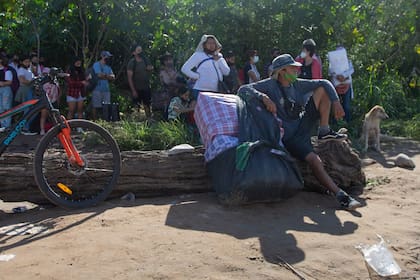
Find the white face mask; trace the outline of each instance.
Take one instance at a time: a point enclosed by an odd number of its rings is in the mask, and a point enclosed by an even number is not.
[[[306,52],[302,51],[300,54],[300,56],[303,60],[306,56]]]
[[[259,56],[254,56],[253,58],[253,62],[256,63],[258,63],[259,59]]]

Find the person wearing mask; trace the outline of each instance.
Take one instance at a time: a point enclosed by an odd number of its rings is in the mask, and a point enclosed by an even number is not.
[[[88,83],[85,76],[85,70],[82,64],[81,58],[75,57],[67,72],[70,75],[66,77],[67,87],[66,97],[66,101],[68,105],[68,110],[67,119],[73,119],[75,116],[76,111],[77,113],[77,118],[82,119],[84,116],[84,104],[86,92],[86,88],[85,88]]]
[[[243,69],[244,69],[244,84],[247,84],[256,82],[262,79],[256,65],[259,61],[259,58],[257,50],[249,50],[247,53],[248,60]]]
[[[109,104],[111,101],[111,95],[109,85],[109,81],[115,80],[115,76],[110,66],[109,66],[112,55],[109,51],[101,51],[100,59],[93,64],[93,69],[99,80],[97,84],[92,93],[92,119],[95,120],[97,119],[97,111],[102,108],[102,104]]]
[[[51,80],[44,84],[43,87],[44,92],[45,91],[46,95],[53,106],[54,108],[58,108],[61,94],[61,92],[58,81],[57,80],[57,70],[55,69],[51,69],[47,67],[44,67],[42,71],[43,76],[44,75],[50,75]],[[45,135],[46,131],[46,124],[49,113],[48,109],[43,109],[41,110],[40,119],[40,135]]]
[[[296,61],[302,64],[299,73],[299,78],[306,79],[322,79],[322,67],[321,63],[319,59],[315,54],[316,42],[312,39],[308,39],[303,41],[302,45],[302,49],[300,55],[296,59]]]
[[[15,96],[15,101],[18,105],[19,104],[31,99],[32,95],[32,84],[31,84],[34,78],[34,75],[31,70],[31,61],[29,56],[23,56],[17,72],[18,77],[20,84],[20,86]]]
[[[242,84],[239,78],[238,70],[237,69],[235,64],[236,60],[235,54],[231,51],[229,51],[226,56],[226,60],[230,70],[228,75],[224,76],[224,81],[229,90],[229,93],[236,93],[240,85]]]
[[[298,70],[301,64],[295,61],[290,54],[282,54],[273,60],[273,73],[271,78],[255,83],[243,86],[239,90],[238,95],[245,100],[255,98],[261,101],[266,110],[282,121],[284,132],[283,140],[285,148],[295,157],[306,162],[319,182],[331,192],[344,209],[352,210],[362,205],[341,189],[337,185],[325,170],[321,159],[314,151],[311,142],[312,131],[319,123],[318,132],[318,141],[340,141],[348,137],[343,134],[338,134],[329,127],[329,119],[331,108],[336,119],[340,119],[345,115],[334,87],[329,81],[324,79],[314,80],[298,79]]]
[[[151,95],[150,80],[151,72],[154,68],[147,57],[143,54],[143,50],[141,46],[135,46],[132,53],[133,57],[129,61],[127,65],[127,76],[132,95],[133,103],[138,106],[142,105],[145,112],[146,117],[149,118],[151,117]]]
[[[184,64],[181,69],[182,73],[183,73],[194,82],[192,93],[192,107],[194,107],[199,93],[201,91],[219,92],[219,81],[223,81],[223,76],[229,74],[230,69],[225,60],[221,52],[220,53],[222,46],[214,35],[209,35],[205,34],[202,37],[194,53]]]

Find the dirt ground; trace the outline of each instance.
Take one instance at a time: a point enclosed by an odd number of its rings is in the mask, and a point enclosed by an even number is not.
[[[80,211],[67,211],[56,207],[44,208],[37,207],[22,213],[12,214],[11,209],[23,203],[0,203],[0,246],[0,257],[9,256],[10,261],[0,261],[0,279],[370,279],[378,279],[370,274],[362,255],[354,246],[362,243],[371,245],[378,242],[377,233],[385,239],[389,250],[403,271],[398,276],[391,279],[420,279],[420,143],[401,139],[396,142],[383,143],[383,153],[369,151],[365,159],[374,159],[376,163],[364,167],[369,184],[358,198],[365,206],[353,212],[339,210],[333,197],[303,191],[289,200],[273,204],[259,204],[233,208],[227,208],[219,205],[213,193],[142,199],[138,198],[133,202],[118,200],[108,201],[97,207]],[[413,158],[417,167],[413,170],[395,167],[392,160],[399,153],[404,153]],[[26,235],[6,235],[23,226],[26,222],[39,227],[40,232]]]

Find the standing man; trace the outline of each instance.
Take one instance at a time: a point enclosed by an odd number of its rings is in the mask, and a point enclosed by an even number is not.
[[[141,46],[136,46],[133,50],[133,58],[128,62],[127,67],[127,75],[128,81],[131,91],[134,104],[138,105],[140,110],[140,105],[143,104],[144,111],[147,118],[151,118],[151,98],[150,77],[151,71],[154,69],[150,62],[144,55]]]
[[[109,81],[115,80],[115,76],[110,66],[109,65],[112,54],[108,51],[102,51],[101,53],[100,60],[93,64],[93,70],[98,78],[98,82],[92,93],[92,119],[95,120],[97,119],[97,110],[101,108],[103,103],[109,104],[111,101],[111,97],[109,85]]]

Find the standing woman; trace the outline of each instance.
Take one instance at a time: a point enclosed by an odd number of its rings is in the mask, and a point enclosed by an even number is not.
[[[322,67],[320,59],[316,56],[315,52],[316,42],[312,39],[308,39],[302,42],[302,49],[300,55],[296,59],[296,61],[302,64],[299,74],[299,78],[308,79],[322,79]]]
[[[256,65],[259,61],[259,58],[257,50],[250,50],[247,52],[248,62],[245,64],[244,69],[244,75],[245,79],[244,83],[247,84],[254,83],[260,80],[261,78],[260,74],[256,66]]]
[[[192,93],[192,105],[193,107],[200,91],[206,91],[219,92],[218,83],[223,80],[223,76],[229,74],[230,68],[220,52],[222,46],[214,35],[203,35],[194,53],[184,64],[181,69],[181,70],[186,76],[195,81]]]
[[[84,112],[84,103],[86,90],[85,87],[88,83],[86,80],[85,71],[82,65],[82,60],[77,57],[73,61],[73,63],[67,71],[69,75],[66,79],[67,83],[67,95],[66,99],[68,106],[68,112],[67,119],[73,119],[77,110],[77,118],[83,118]]]

